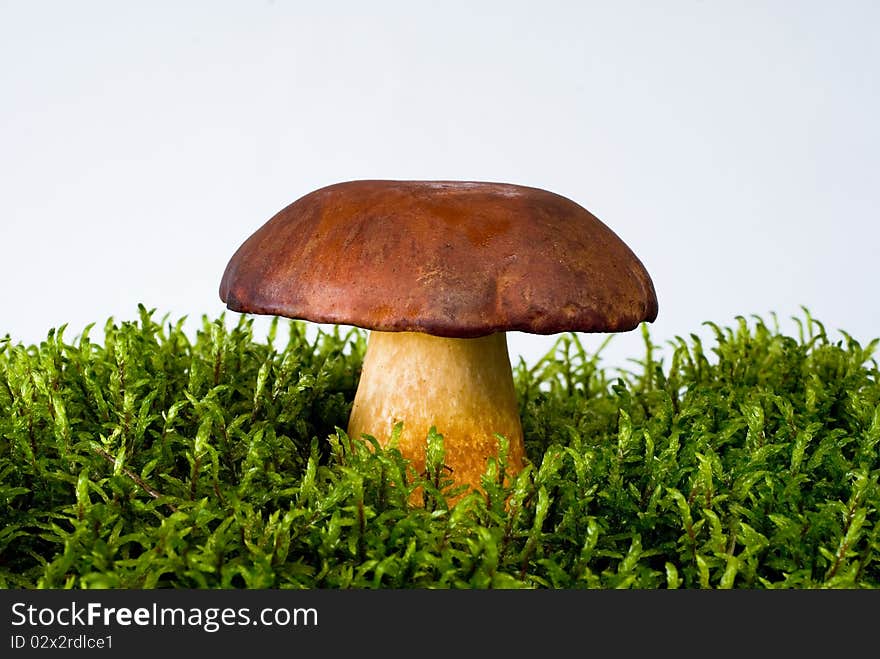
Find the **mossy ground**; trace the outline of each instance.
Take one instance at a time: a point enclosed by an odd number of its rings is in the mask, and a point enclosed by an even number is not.
[[[880,382],[873,343],[865,348],[844,333],[836,341],[808,314],[800,320],[801,334],[789,337],[758,317],[715,328],[714,346],[705,347],[696,335],[673,342],[660,361],[645,329],[646,351],[632,371],[612,374],[571,335],[562,335],[552,352],[531,368],[520,362],[515,369],[530,466],[502,488],[503,459],[487,466],[485,496],[467,495],[449,507],[440,436],[430,437],[428,473],[414,475],[398,453],[351,440],[343,432],[359,376],[366,334],[353,330],[307,338],[304,324],[291,322],[286,339],[255,340],[248,319],[228,329],[224,319],[204,319],[194,339],[187,338],[183,320],[170,324],[142,308],[138,322],[107,323],[100,345],[83,334],[68,343],[61,328],[36,347],[0,340],[0,586],[7,588],[511,588],[874,588],[880,585]],[[424,505],[408,505],[409,493],[421,486]]]

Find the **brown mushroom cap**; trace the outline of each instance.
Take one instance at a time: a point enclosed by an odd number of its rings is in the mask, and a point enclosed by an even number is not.
[[[448,337],[475,337],[505,330],[549,334],[565,331],[600,332],[626,331],[656,318],[658,307],[653,283],[642,263],[615,233],[584,208],[562,196],[540,189],[509,184],[479,182],[362,180],[331,185],[309,193],[277,213],[242,244],[229,261],[221,281],[220,296],[230,310],[280,316],[387,331],[413,331]]]

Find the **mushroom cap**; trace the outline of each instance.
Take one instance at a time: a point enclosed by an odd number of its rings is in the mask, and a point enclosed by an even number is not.
[[[656,318],[658,306],[653,283],[643,264],[615,233],[587,210],[563,196],[538,188],[492,182],[360,180],[335,184],[313,191],[284,208],[250,236],[233,255],[223,274],[219,294],[230,310],[389,331],[413,331],[448,337],[474,337],[505,331],[551,334],[566,331],[599,332],[625,331]]]

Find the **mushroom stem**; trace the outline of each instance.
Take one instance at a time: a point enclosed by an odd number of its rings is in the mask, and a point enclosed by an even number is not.
[[[419,473],[425,470],[426,437],[432,425],[444,438],[445,461],[456,484],[466,484],[478,489],[489,458],[498,454],[497,432],[510,442],[506,473],[513,474],[522,468],[524,453],[523,437],[505,332],[474,338],[447,338],[413,332],[387,332],[371,331],[360,380],[349,422],[348,435],[359,438],[363,432],[374,436],[382,446],[386,446],[396,423],[404,422],[397,447]]]

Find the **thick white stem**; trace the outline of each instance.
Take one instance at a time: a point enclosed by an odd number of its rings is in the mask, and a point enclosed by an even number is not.
[[[505,333],[470,339],[445,338],[414,332],[374,332],[370,333],[362,373],[349,422],[348,436],[359,437],[364,433],[374,436],[382,445],[386,445],[397,422],[404,422],[398,447],[420,473],[425,468],[426,437],[432,425],[444,436],[445,461],[456,484],[466,483],[478,489],[489,457],[497,455],[498,441],[495,434],[503,435],[510,443],[507,473],[512,474],[522,468],[524,453],[522,432]]]

